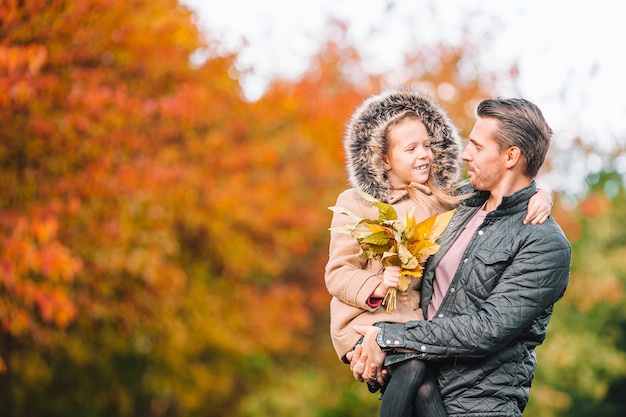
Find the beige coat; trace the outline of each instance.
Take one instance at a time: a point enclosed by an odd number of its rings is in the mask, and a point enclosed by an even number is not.
[[[441,189],[452,189],[459,185],[461,170],[461,141],[456,128],[443,109],[427,95],[415,89],[407,87],[396,87],[370,97],[357,108],[348,123],[343,143],[345,152],[348,178],[352,188],[339,195],[336,205],[346,208],[362,218],[378,219],[378,209],[359,194],[364,192],[380,201],[393,205],[399,216],[405,216],[407,211],[414,207],[414,217],[419,221],[435,213],[448,210],[452,207],[442,208],[436,203],[428,188],[413,184],[416,191],[412,199],[406,191],[392,190],[383,165],[383,155],[387,147],[386,138],[387,127],[393,122],[409,114],[421,119],[429,134],[434,158],[429,179]],[[352,329],[355,324],[371,325],[377,322],[403,322],[424,318],[419,307],[420,295],[420,280],[415,278],[407,292],[398,292],[397,309],[390,314],[386,313],[384,305],[372,309],[366,302],[376,287],[382,282],[382,267],[380,263],[360,257],[360,247],[355,238],[331,231],[328,263],[326,267],[325,280],[329,292],[332,296],[330,330],[332,342],[340,359],[353,348],[361,336]],[[331,228],[353,222],[350,217],[342,214],[334,214]]]
[[[374,309],[366,303],[374,290],[382,281],[382,265],[377,261],[361,257],[359,243],[351,236],[332,231],[330,236],[329,257],[325,273],[325,283],[332,298],[330,306],[330,332],[333,345],[340,359],[344,359],[345,354],[353,349],[361,336],[353,329],[353,325],[371,325],[378,322],[406,322],[412,320],[421,320],[425,317],[419,307],[421,279],[413,278],[408,291],[397,291],[397,308],[388,314],[383,304]],[[422,194],[428,208],[417,211],[414,203],[408,196],[407,192],[403,191],[391,198],[389,202],[395,209],[399,217],[403,218],[413,209],[413,214],[418,222],[437,212],[443,210],[428,196]],[[336,204],[351,211],[362,218],[378,219],[378,209],[362,197],[356,189],[349,189],[339,195]],[[336,227],[355,221],[347,215],[335,213],[333,217],[331,227]]]

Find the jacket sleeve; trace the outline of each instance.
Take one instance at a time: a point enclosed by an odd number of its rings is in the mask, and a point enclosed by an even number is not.
[[[377,307],[368,304],[368,300],[375,288],[380,284],[381,280],[378,274],[380,266],[378,262],[366,259],[360,256],[361,249],[356,239],[351,236],[332,231],[330,232],[329,258],[325,272],[325,281],[329,293],[346,304],[368,311],[373,311]],[[364,218],[370,218],[373,214],[367,209],[365,201],[359,200],[355,190],[348,190],[339,195],[336,205],[343,207]],[[330,227],[335,227],[351,223],[355,220],[346,215],[334,213]]]
[[[401,347],[421,352],[420,359],[433,361],[449,359],[457,357],[468,358],[479,358],[495,353],[516,338],[523,338],[526,332],[544,337],[545,329],[554,305],[563,295],[569,280],[571,249],[568,241],[557,227],[549,229],[546,233],[532,235],[514,256],[511,263],[503,272],[498,282],[486,298],[477,313],[440,318],[424,321],[384,325],[377,338],[378,345],[385,350]],[[539,332],[533,330],[535,325],[543,327]],[[534,340],[536,345],[544,340]]]

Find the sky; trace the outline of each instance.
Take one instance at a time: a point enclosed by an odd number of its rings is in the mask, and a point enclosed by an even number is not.
[[[208,38],[219,41],[222,52],[239,51],[238,66],[253,70],[242,82],[246,96],[252,100],[259,97],[274,76],[295,78],[307,69],[311,59],[328,35],[328,23],[331,18],[347,23],[347,36],[360,51],[366,72],[387,74],[403,62],[404,53],[421,44],[430,45],[440,42],[459,45],[465,36],[470,36],[479,47],[479,65],[492,73],[503,73],[515,63],[520,67],[517,85],[499,84],[497,94],[505,96],[522,96],[538,104],[555,133],[555,146],[561,153],[566,152],[572,138],[579,136],[587,143],[607,152],[619,146],[626,146],[626,23],[626,2],[606,0],[292,0],[180,0],[197,12],[199,26],[207,33]],[[601,159],[591,155],[575,163],[568,162],[562,169],[559,187],[574,186],[562,183],[571,175],[600,169]],[[616,163],[626,175],[626,157]]]

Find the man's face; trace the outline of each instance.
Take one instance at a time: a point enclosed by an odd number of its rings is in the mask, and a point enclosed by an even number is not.
[[[469,137],[469,142],[462,154],[462,159],[466,162],[470,184],[475,190],[494,191],[504,176],[506,154],[500,150],[498,143],[493,138],[493,134],[497,129],[497,119],[489,117],[483,118],[479,117],[475,123]]]

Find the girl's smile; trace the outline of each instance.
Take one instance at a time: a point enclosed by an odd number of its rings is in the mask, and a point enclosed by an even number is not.
[[[424,184],[429,180],[430,168],[434,158],[430,144],[430,137],[423,122],[413,116],[408,116],[390,125],[387,131],[387,142],[388,152],[383,157],[383,164],[386,171],[390,185],[395,189],[404,188],[413,182]]]

